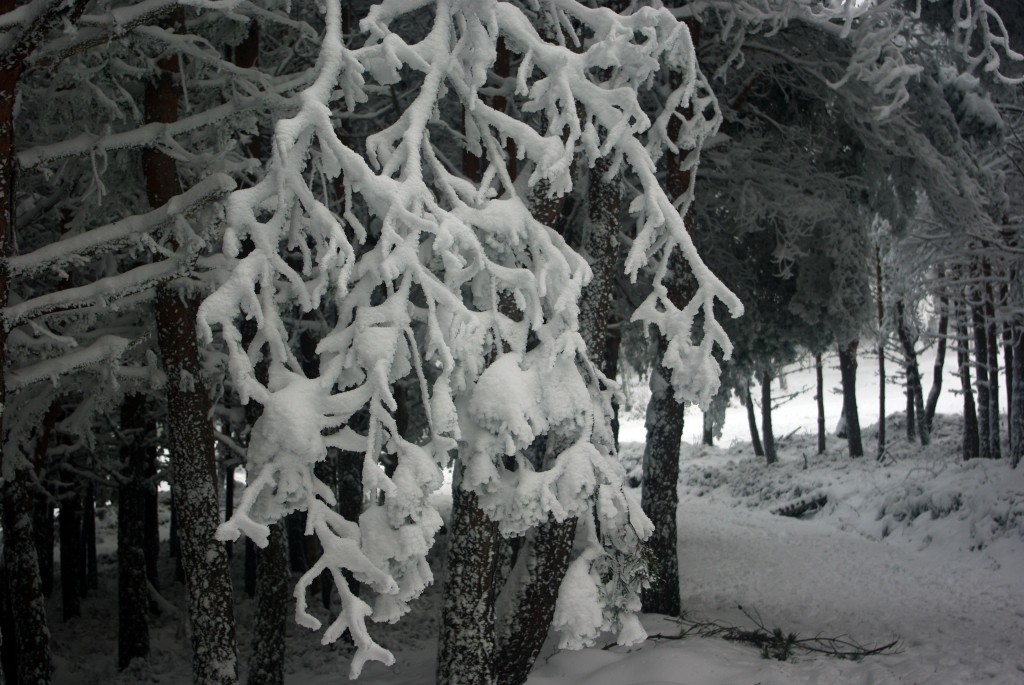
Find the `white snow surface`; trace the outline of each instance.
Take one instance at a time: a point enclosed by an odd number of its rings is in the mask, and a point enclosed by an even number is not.
[[[751,627],[737,606],[758,612],[766,624],[803,637],[843,635],[869,646],[900,638],[901,652],[854,661],[798,653],[787,662],[762,659],[758,648],[716,638],[652,639],[630,649],[612,646],[614,635],[600,637],[595,647],[573,652],[556,650],[556,638],[549,640],[528,683],[532,685],[801,685],[805,684],[908,685],[1024,684],[1024,468],[1013,470],[1003,461],[960,462],[960,418],[940,415],[930,447],[907,442],[901,413],[888,416],[889,455],[881,464],[873,458],[876,427],[865,426],[864,442],[870,456],[852,461],[847,455],[845,442],[829,435],[827,453],[818,456],[811,422],[795,410],[808,400],[798,398],[778,411],[780,463],[768,468],[739,437],[745,434],[745,418],[730,411],[723,447],[700,447],[685,443],[680,479],[679,544],[682,604],[690,617]],[[178,610],[154,619],[152,659],[116,674],[116,601],[115,518],[110,511],[100,523],[101,588],[83,603],[83,618],[61,624],[58,591],[50,603],[56,658],[55,685],[146,682],[180,685],[190,682],[190,654],[183,619],[185,596],[182,586],[172,583],[172,559],[161,557],[165,596]],[[433,684],[443,569],[441,544],[429,556],[436,580],[399,623],[374,626],[374,637],[397,657],[393,667],[369,663],[359,681],[372,685]],[[288,622],[286,680],[291,685],[324,685],[344,679],[353,648],[343,644],[322,648],[315,634]],[[244,680],[256,607],[242,595],[240,545],[233,562],[241,669]],[[773,514],[774,509],[820,495],[828,497],[824,507],[797,520]],[[680,627],[663,616],[643,617],[649,635],[677,636]],[[448,515],[450,479],[431,499],[443,515]],[[871,420],[871,381],[861,385],[864,422]],[[627,462],[642,453],[642,443],[623,443],[622,458]],[[838,397],[829,393],[827,408],[831,429]],[[890,408],[902,402],[896,386],[890,387]],[[309,610],[327,622],[331,617],[317,605]],[[958,398],[948,396],[939,407],[954,408]],[[689,438],[698,413],[688,412]]]

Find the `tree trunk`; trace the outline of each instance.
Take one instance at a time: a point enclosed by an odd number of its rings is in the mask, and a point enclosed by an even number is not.
[[[13,619],[14,634],[5,634],[2,639],[16,647],[16,672],[7,674],[12,685],[43,685],[50,682],[51,667],[48,626],[32,523],[33,499],[29,491],[30,475],[25,469],[4,463],[4,450],[0,450],[0,471],[6,476],[0,485],[0,496],[4,537],[3,551],[5,610]],[[13,254],[16,198],[15,181],[14,115],[16,99],[16,85],[25,63],[15,57],[15,62],[0,70],[0,313],[8,306],[10,275],[7,258]],[[7,392],[5,377],[7,330],[6,322],[0,319],[0,436],[5,435]],[[5,0],[0,10],[6,12],[14,10],[14,3]]]
[[[500,539],[497,526],[478,505],[477,495],[462,488],[462,462],[457,460],[452,486],[453,504],[448,534],[447,564],[437,670],[437,685],[493,685],[496,678],[495,592],[494,579]]]
[[[764,451],[767,464],[771,465],[777,462],[777,456],[772,421],[771,374],[767,371],[763,371],[761,379],[761,399],[762,431],[764,443]]]
[[[843,393],[843,404],[849,453],[852,458],[864,456],[856,395],[856,377],[857,361],[856,356],[859,341],[854,340],[846,344],[840,344],[838,350]]]
[[[224,506],[225,510],[224,519],[227,520],[232,516],[234,508],[235,476],[236,465],[224,466]],[[233,556],[233,542],[229,541],[225,543],[225,548],[229,561]]]
[[[756,415],[748,382],[745,388],[745,401],[748,424],[753,450],[756,457],[763,457],[765,455],[762,445],[756,420]]]
[[[118,669],[125,669],[135,658],[149,658],[150,644],[147,617],[149,601],[146,556],[146,514],[147,474],[150,456],[145,445],[145,402],[139,395],[131,395],[125,398],[121,408],[121,428],[129,440],[121,446],[121,460],[124,479],[119,486],[118,501],[118,535],[117,550],[118,572]]]
[[[1008,321],[1003,324],[1002,337],[1004,361],[1006,396],[1007,431],[1008,439],[1007,445],[1012,451],[1012,441],[1014,414],[1014,390],[1016,386],[1014,380],[1014,343],[1013,324]]]
[[[816,386],[817,422],[817,454],[824,454],[826,450],[826,427],[824,407],[824,391],[822,353],[815,353]]]
[[[288,611],[289,583],[287,544],[283,521],[271,524],[267,547],[257,551],[259,560],[256,566],[256,586],[255,590],[257,609],[252,641],[252,657],[247,681],[248,685],[284,685],[285,631]]]
[[[62,616],[64,623],[81,616],[81,595],[80,591],[82,558],[82,526],[80,494],[77,487],[76,477],[72,472],[64,470],[61,474],[62,481],[71,484],[63,486],[60,494],[58,519],[59,531],[59,549],[62,608]]]
[[[702,433],[702,444],[706,446],[714,446],[714,426],[713,417],[710,412],[703,412]]]
[[[683,431],[685,406],[677,401],[668,379],[669,372],[659,364],[651,375],[651,398],[648,405],[646,419],[646,441],[643,459],[642,506],[644,511],[655,525],[655,529],[647,543],[654,566],[651,586],[642,591],[643,611],[677,617],[682,612],[679,588],[677,518],[680,445]],[[663,358],[667,345],[667,339],[658,336],[658,359]]]
[[[917,439],[916,420],[916,411],[914,399],[914,393],[908,381],[905,390],[906,412],[905,411],[906,421],[906,435],[908,442],[912,443]]]
[[[1000,361],[999,356],[999,333],[995,315],[995,308],[994,297],[988,265],[986,263],[984,272],[986,276],[986,299],[985,308],[988,376],[989,380],[989,425],[990,457],[998,460],[1001,456],[1001,430],[999,378]]]
[[[913,411],[917,418],[917,433],[922,445],[928,445],[930,440],[928,422],[925,418],[925,410],[921,378],[919,368],[916,349],[906,327],[904,304],[899,300],[896,304],[897,312],[897,331],[901,346],[904,355],[907,381],[908,405],[908,439],[914,439],[910,427],[910,412]]]
[[[927,425],[929,434],[933,426],[937,403],[942,388],[944,363],[947,345],[948,323],[948,302],[944,296],[940,301],[941,314],[938,322],[936,355],[933,370],[933,381],[927,400],[923,419]]]
[[[966,461],[980,456],[979,420],[977,415],[970,371],[970,355],[966,306],[962,306],[958,318],[958,343],[957,352],[959,373],[964,401],[962,457]]]
[[[979,446],[978,456],[982,458],[991,458],[991,440],[990,436],[991,422],[990,415],[991,407],[989,387],[987,329],[984,318],[983,308],[979,303],[971,308],[973,327],[977,401],[977,411]]]
[[[879,381],[879,408],[877,430],[877,459],[884,459],[886,443],[886,380],[885,357],[885,339],[883,334],[884,314],[882,269],[881,265],[880,248],[876,244],[875,249],[877,322],[878,326],[878,339],[877,350]]]
[[[49,493],[37,494],[34,499],[33,522],[34,535],[40,572],[41,588],[44,596],[48,598],[52,595],[54,575],[53,554],[55,542],[55,534],[54,519],[55,509]]]
[[[87,596],[89,591],[98,589],[98,570],[97,547],[95,519],[95,486],[91,481],[86,483],[83,493],[82,504],[82,546],[85,571],[82,577],[84,582],[82,596]]]
[[[1011,427],[1011,463],[1014,467],[1018,466],[1024,456],[1024,327],[1019,317],[1014,331],[1013,348],[1013,382],[1014,392],[1012,396],[1011,414],[1012,418]]]
[[[238,681],[232,591],[225,548],[214,536],[219,522],[217,475],[212,427],[209,415],[209,398],[204,384],[196,337],[197,297],[166,284],[158,288],[155,305],[158,344],[167,376],[167,420],[183,563],[189,595],[189,614],[192,628],[193,682],[197,685],[232,685]],[[175,77],[179,63],[177,54],[158,61],[161,72],[158,78],[145,85],[145,113],[147,122],[174,122],[177,118],[180,86]],[[160,207],[182,191],[174,159],[157,149],[145,149],[142,155],[147,194],[151,207]],[[172,14],[173,22],[180,26],[185,12],[179,7]]]

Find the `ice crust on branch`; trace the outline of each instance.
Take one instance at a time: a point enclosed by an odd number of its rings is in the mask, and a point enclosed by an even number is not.
[[[200,308],[200,331],[210,340],[217,325],[230,355],[230,372],[243,401],[253,398],[265,408],[252,437],[248,466],[253,477],[234,515],[217,533],[225,541],[244,533],[263,545],[269,523],[295,509],[307,511],[307,533],[318,536],[325,553],[296,586],[297,620],[312,629],[320,625],[305,609],[305,589],[324,568],[332,572],[342,596],[342,612],[322,637],[329,643],[348,627],[358,648],[350,672],[354,678],[368,659],[391,663],[393,657],[368,636],[365,619],[395,621],[432,579],[425,557],[442,522],[429,500],[456,445],[463,456],[464,481],[506,535],[518,535],[549,518],[582,517],[572,596],[555,618],[569,645],[586,644],[600,629],[615,630],[626,643],[643,638],[636,618],[641,580],[618,572],[650,532],[650,523],[624,486],[625,474],[611,453],[608,383],[590,359],[578,329],[579,298],[592,272],[555,230],[536,221],[505,166],[506,141],[513,141],[529,186],[557,196],[572,189],[572,162],[591,165],[605,155],[641,189],[631,206],[639,234],[626,266],[631,277],[655,260],[655,296],[636,314],[674,338],[669,365],[681,397],[699,401],[711,396],[717,370],[711,347],[731,348],[711,309],[716,297],[738,314],[741,304],[700,261],[679,213],[656,181],[655,161],[664,145],[697,147],[713,126],[703,115],[712,98],[698,70],[688,30],[666,11],[643,7],[628,17],[567,0],[523,4],[490,0],[383,1],[360,23],[368,41],[356,50],[342,42],[340,3],[325,2],[325,29],[314,81],[294,96],[294,116],[278,121],[265,175],[259,183],[229,196],[224,250],[232,269]],[[339,138],[332,109],[340,98],[349,113],[368,101],[367,81],[391,85],[400,79],[420,79],[417,92],[396,123],[368,137],[365,158]],[[362,453],[365,507],[357,522],[335,514],[333,493],[313,473],[330,445]],[[337,325],[318,341],[319,375],[307,379],[290,348],[289,315],[329,306],[337,310]],[[520,60],[514,79],[522,113],[543,113],[543,128],[495,108],[482,96],[500,37]],[[460,105],[465,114],[465,148],[489,160],[478,184],[448,165],[436,139],[447,103]],[[683,74],[683,85],[670,97],[666,117],[692,106],[679,140],[668,141],[664,116],[653,128],[636,95],[665,67]],[[393,385],[414,378],[423,398],[431,435],[422,446],[405,440],[398,429]],[[682,250],[697,283],[695,298],[680,310],[662,296],[668,254]],[[399,18],[432,9],[432,23],[424,39],[410,43],[393,29]],[[523,453],[540,436],[560,445],[544,469],[536,468]],[[374,589],[373,607],[347,592],[343,568]],[[344,197],[334,204],[310,179],[344,179]],[[259,331],[250,345],[242,346],[240,318],[254,318]],[[259,383],[253,365],[263,350],[270,363],[270,383]],[[369,416],[368,429],[358,433],[346,424],[360,410]],[[390,478],[377,463],[382,451],[398,456]],[[704,330],[696,344],[691,329],[701,311]]]

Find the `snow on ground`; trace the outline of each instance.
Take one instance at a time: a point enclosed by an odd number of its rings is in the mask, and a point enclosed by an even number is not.
[[[743,414],[730,413],[722,448],[684,445],[679,510],[681,590],[688,616],[749,626],[737,605],[759,612],[766,624],[804,637],[845,635],[865,644],[881,644],[898,635],[903,652],[856,661],[798,654],[787,662],[762,659],[757,648],[713,638],[653,639],[634,650],[611,648],[556,653],[549,642],[528,685],[835,685],[964,685],[968,684],[1017,685],[1024,683],[1024,467],[1013,471],[1002,461],[959,462],[960,429],[958,417],[938,417],[933,444],[925,448],[907,442],[899,414],[889,416],[887,459],[849,459],[844,442],[830,435],[827,454],[818,456],[812,432],[813,409],[795,425],[789,414],[807,400],[796,399],[778,412],[780,463],[770,467],[750,453]],[[104,549],[101,590],[83,604],[83,619],[61,624],[58,591],[50,605],[57,664],[56,685],[155,683],[182,685],[190,680],[187,631],[180,615],[166,613],[153,622],[153,660],[116,676],[116,565],[111,544]],[[443,569],[439,568],[437,582],[398,625],[371,625],[375,637],[397,655],[396,666],[368,665],[360,682],[371,685],[432,684]],[[286,682],[296,685],[326,685],[344,679],[352,649],[344,645],[321,647],[315,633],[289,625]],[[243,677],[255,607],[239,593],[236,611]],[[780,507],[823,495],[827,498],[824,507],[797,520],[772,513]],[[166,595],[177,607],[184,607],[184,588],[171,583],[172,566],[163,558]],[[677,635],[678,624],[652,615],[644,619],[650,634]],[[643,445],[623,444],[623,460],[638,459]],[[99,530],[109,540],[116,535],[110,515]],[[873,453],[875,431],[865,429],[864,444]],[[861,387],[867,424],[870,383]],[[235,557],[236,587],[241,588],[240,554]],[[902,400],[895,387],[890,390],[890,407]],[[957,398],[946,398],[939,407],[956,408]],[[437,493],[436,502],[447,506],[447,493]]]

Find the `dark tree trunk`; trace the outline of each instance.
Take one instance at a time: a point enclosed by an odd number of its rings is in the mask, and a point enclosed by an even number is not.
[[[251,598],[255,597],[257,576],[258,561],[257,548],[247,536],[245,539],[245,553],[243,575],[243,579],[244,591],[247,597]]]
[[[284,685],[285,645],[285,630],[288,611],[289,579],[286,537],[282,521],[270,526],[270,534],[267,547],[257,551],[259,559],[256,570],[256,622],[253,633],[252,656],[247,681],[249,685]]]
[[[80,493],[78,492],[75,475],[65,469],[61,474],[61,480],[70,485],[63,486],[60,492],[58,521],[60,538],[59,543],[60,572],[62,607],[62,618],[66,622],[81,615],[81,594],[80,590],[82,561],[82,527]]]
[[[157,471],[155,447],[147,441],[145,445],[145,479],[144,483],[145,519],[145,559],[148,584],[158,591],[161,587],[159,573],[160,535],[159,512],[159,500],[156,479]],[[146,424],[145,430],[148,435],[155,432],[155,425],[151,421]],[[160,610],[156,602],[151,600],[150,605],[150,611],[158,614]]]
[[[933,379],[925,407],[924,420],[930,433],[933,426],[937,403],[942,388],[944,364],[947,345],[948,323],[948,302],[944,297],[940,299],[941,312],[938,324],[936,355],[933,370]]]
[[[877,458],[880,460],[884,458],[886,446],[886,379],[885,356],[885,338],[883,334],[884,314],[882,269],[881,265],[880,248],[876,244],[875,251],[876,283],[876,293],[878,336],[877,352],[879,381],[879,408],[877,430]]]
[[[826,425],[824,407],[824,395],[823,366],[821,353],[815,353],[816,389],[817,419],[817,454],[824,454],[826,450]]]
[[[1012,420],[1011,425],[1011,462],[1014,467],[1018,466],[1024,456],[1024,324],[1019,317],[1015,325],[1013,344],[1013,363],[1012,367],[1014,392],[1012,396],[1011,411]]]
[[[621,334],[618,326],[608,329],[606,340],[607,344],[603,371],[607,378],[616,380],[621,344]],[[612,398],[612,413],[611,425],[616,453],[619,448],[619,421],[618,417],[619,407],[618,399]]]
[[[751,437],[752,446],[755,456],[762,457],[765,455],[762,445],[756,420],[756,413],[754,407],[750,390],[748,383],[745,389],[745,401],[749,432]]]
[[[676,522],[678,503],[679,456],[684,420],[684,405],[676,401],[666,370],[659,365],[651,376],[651,397],[647,409],[646,432],[647,436],[643,459],[642,509],[655,524],[655,530],[647,544],[655,565],[651,586],[643,591],[643,610],[649,613],[659,613],[675,617],[681,614],[678,566],[678,542]],[[666,338],[658,336],[658,359],[663,358],[667,345]]]
[[[295,511],[285,516],[285,527],[290,573],[304,573],[308,568],[305,544],[305,512]]]
[[[232,685],[238,681],[232,589],[224,546],[213,537],[219,523],[217,475],[212,427],[209,415],[209,398],[204,384],[196,337],[197,297],[166,284],[158,288],[155,306],[158,344],[168,379],[166,387],[168,428],[183,564],[189,596],[189,615],[192,628],[193,682],[197,685]],[[158,78],[148,84],[144,93],[146,122],[172,122],[177,119],[180,85],[177,80],[178,55],[158,61],[161,71]],[[148,201],[152,207],[159,207],[182,192],[174,159],[157,149],[145,149],[142,156]],[[185,17],[180,6],[171,15],[175,24],[180,25]]]
[[[363,496],[362,474],[363,462],[363,454],[354,452],[341,452],[338,459],[338,512],[349,521],[357,522],[362,512]],[[350,591],[358,597],[360,591],[360,584],[346,568],[343,573]]]
[[[908,383],[905,389],[906,413],[906,435],[908,442],[913,443],[917,437],[917,431],[916,412],[914,400],[914,393]]]
[[[146,556],[146,495],[150,455],[145,443],[146,416],[144,399],[137,395],[126,396],[121,409],[121,428],[129,440],[120,447],[123,476],[119,489],[117,558],[118,562],[118,669],[125,669],[135,658],[149,658],[150,644],[147,618],[149,602]]]
[[[970,371],[970,356],[968,332],[968,325],[966,319],[966,307],[962,307],[958,319],[958,345],[957,349],[958,365],[962,393],[964,399],[962,456],[964,460],[976,458],[980,456],[979,420],[977,415]]]
[[[710,412],[704,412],[702,417],[703,421],[702,426],[702,444],[706,446],[714,446],[714,424],[713,417]]]
[[[998,460],[1001,456],[1001,430],[999,376],[1000,363],[999,356],[999,332],[995,316],[994,297],[990,280],[986,281],[986,303],[985,308],[988,376],[989,380],[989,423],[990,457]],[[986,265],[985,274],[990,279],[989,270]]]
[[[40,572],[41,588],[44,596],[48,598],[52,594],[54,577],[53,553],[55,542],[55,534],[54,519],[55,509],[49,493],[37,494],[34,499],[33,522],[34,533]]]
[[[917,435],[920,439],[922,445],[929,445],[930,438],[924,405],[922,385],[916,350],[906,326],[904,304],[899,300],[896,304],[897,331],[904,356],[907,382],[908,412],[908,440],[914,440],[914,434],[910,425],[912,412],[917,418]]]
[[[98,589],[98,567],[95,516],[95,487],[92,482],[88,482],[83,490],[82,509],[82,546],[85,565],[83,592],[83,597],[87,596],[89,591]]]
[[[767,371],[763,371],[761,379],[761,399],[762,431],[766,461],[770,465],[777,462],[777,455],[772,422],[772,408],[771,387],[772,375]]]
[[[864,455],[856,395],[856,378],[858,341],[854,340],[846,344],[840,344],[838,350],[843,393],[843,404],[849,453],[851,457],[860,457]]]
[[[974,347],[977,401],[977,409],[979,448],[979,458],[991,458],[991,440],[990,436],[991,422],[990,415],[991,407],[989,387],[987,327],[985,323],[982,305],[976,305],[971,308],[974,338]]]
[[[176,583],[185,583],[185,575],[181,551],[181,538],[179,532],[180,528],[179,523],[179,512],[178,499],[175,495],[177,488],[172,479],[170,491],[171,497],[171,511],[169,537],[169,554],[175,561],[174,565],[175,569],[174,579]]]
[[[1007,446],[1012,450],[1012,442],[1014,414],[1014,388],[1020,386],[1015,386],[1014,379],[1014,339],[1012,322],[1004,322],[1002,333],[1006,395],[1007,430],[1008,440]]]
[[[494,579],[500,539],[497,526],[478,505],[477,495],[462,488],[462,464],[457,461],[452,489],[453,506],[448,534],[447,571],[444,586],[444,598],[437,670],[436,685],[493,685],[496,677],[495,592]]]
[[[231,465],[224,468],[225,479],[224,480],[224,499],[225,513],[224,517],[226,521],[232,516],[234,508],[235,476],[236,465]],[[225,543],[225,549],[229,560],[233,557],[233,543],[229,541]]]

